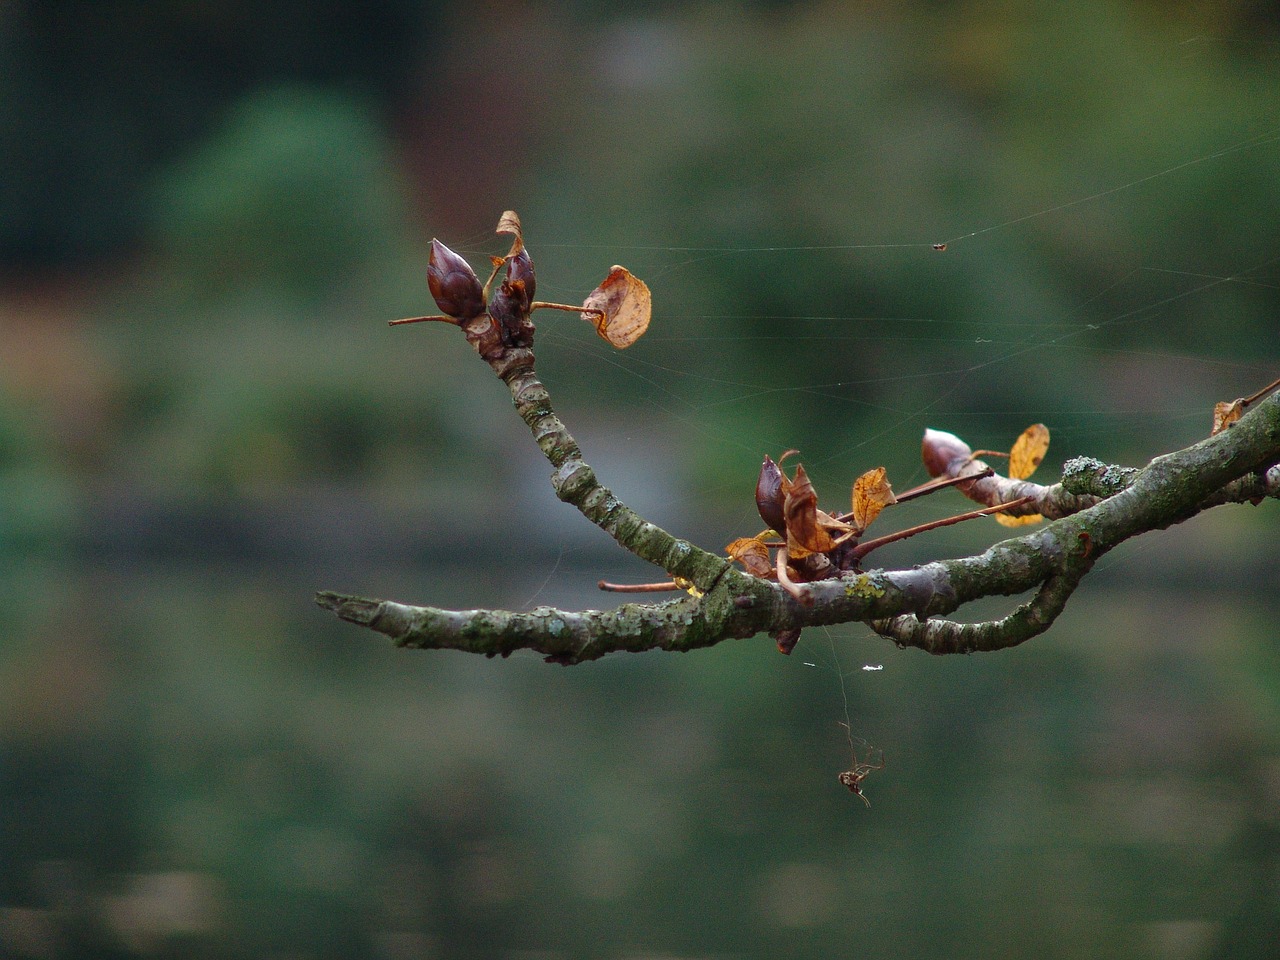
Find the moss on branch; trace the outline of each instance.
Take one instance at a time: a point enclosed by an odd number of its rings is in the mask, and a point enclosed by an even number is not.
[[[685,651],[768,632],[786,653],[805,626],[863,621],[893,641],[938,654],[1004,649],[1048,630],[1099,557],[1131,537],[1175,524],[1213,506],[1280,497],[1280,394],[1273,394],[1215,436],[1133,470],[1079,457],[1065,466],[1061,483],[1045,486],[998,475],[955,436],[933,431],[938,464],[970,498],[995,506],[1010,504],[1012,513],[1038,513],[1052,521],[1021,536],[998,543],[976,556],[928,563],[910,570],[847,572],[787,589],[733,568],[728,559],[674,536],[640,516],[602,484],[554,408],[550,394],[536,374],[533,343],[532,263],[522,251],[517,219],[506,279],[492,298],[457,254],[433,243],[434,267],[432,294],[448,316],[427,318],[456,324],[509,391],[515,408],[551,467],[554,492],[625,549],[693,587],[692,594],[655,604],[627,603],[613,610],[449,610],[327,592],[316,594],[317,603],[347,621],[387,635],[399,646],[501,655],[527,648],[563,665],[596,659],[610,652]],[[1031,592],[1036,593],[1001,620],[958,624],[942,618],[977,598]],[[513,232],[505,214],[498,232]]]
[[[977,556],[933,562],[909,570],[854,573],[808,584],[813,604],[801,604],[774,583],[737,572],[724,559],[673,536],[639,516],[601,485],[553,408],[530,363],[506,378],[518,410],[555,471],[552,480],[558,494],[631,552],[696,585],[703,594],[652,604],[626,603],[614,610],[563,611],[542,606],[526,612],[494,610],[448,610],[323,592],[316,601],[343,619],[389,636],[397,645],[425,649],[454,649],[494,656],[528,648],[565,665],[595,659],[612,652],[685,651],[762,633],[779,634],[821,624],[864,622],[896,643],[938,654],[996,650],[1019,644],[1047,630],[1098,558],[1120,543],[1149,530],[1162,529],[1221,503],[1257,502],[1280,495],[1280,396],[1270,397],[1226,431],[1135,470],[1081,460],[1068,463],[1061,489],[1084,507],[1031,532],[996,544]],[[1002,619],[978,623],[958,623],[941,618],[980,597],[1018,594],[1030,590],[1037,593]]]

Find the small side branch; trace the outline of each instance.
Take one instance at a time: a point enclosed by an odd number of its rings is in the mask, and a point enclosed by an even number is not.
[[[913,615],[871,621],[869,625],[873,630],[903,646],[913,646],[935,655],[996,651],[1018,645],[1047,631],[1065,607],[1067,602],[1092,563],[1067,573],[1054,574],[1044,581],[1034,597],[1000,620],[971,623],[961,623],[945,619],[920,619]]]
[[[492,610],[447,610],[322,592],[316,596],[317,603],[347,621],[370,628],[390,637],[397,646],[420,649],[449,649],[505,657],[517,650],[528,649],[544,655],[549,661],[567,665],[597,659],[607,653],[656,650],[686,651],[724,640],[726,626],[722,620],[709,618],[694,599],[687,596],[660,604],[625,604],[614,610],[567,611],[541,606],[527,612]]]
[[[532,350],[513,349],[491,359],[490,365],[507,386],[517,411],[528,427],[537,445],[554,469],[551,481],[558,498],[577,508],[586,518],[606,532],[631,553],[658,566],[671,576],[688,581],[703,592],[709,591],[730,566],[729,561],[674,536],[643,518],[600,483],[594,471],[584,459],[577,443],[555,411],[548,391],[536,375]]]
[[[787,652],[807,626],[864,621],[889,638],[939,654],[1003,649],[1047,630],[1096,559],[1126,539],[1180,522],[1211,506],[1280,496],[1280,400],[1276,383],[1219,411],[1211,438],[1132,471],[1081,458],[1067,464],[1061,483],[1045,486],[1000,475],[952,433],[928,431],[923,452],[933,482],[903,494],[901,500],[951,485],[985,509],[973,512],[1045,517],[1051,522],[1021,537],[996,544],[978,556],[937,562],[902,571],[857,571],[857,564],[877,546],[961,517],[853,545],[854,528],[817,510],[815,494],[776,501],[782,475],[763,474],[755,495],[766,523],[776,531],[805,532],[792,546],[779,549],[774,581],[756,567],[750,576],[733,568],[728,559],[676,537],[640,516],[601,483],[553,406],[548,391],[535,373],[533,308],[554,308],[592,316],[598,333],[616,347],[625,347],[645,332],[651,309],[648,287],[617,265],[580,307],[536,301],[533,261],[524,246],[518,216],[507,210],[496,231],[514,238],[507,257],[493,259],[493,271],[484,286],[462,257],[433,240],[427,282],[441,314],[392,322],[442,321],[456,327],[509,390],[514,406],[552,468],[551,482],[558,497],[636,556],[656,565],[690,593],[659,604],[626,603],[615,610],[446,610],[322,591],[315,601],[342,619],[385,634],[400,646],[464,651],[505,656],[518,649],[531,649],[558,663],[576,663],[619,651],[690,650],[766,632]],[[1001,620],[965,625],[940,619],[978,597],[1016,595],[1035,590],[1035,596]],[[1010,472],[1026,477],[1044,455],[1033,425],[1010,451]],[[786,515],[796,503],[799,521],[793,530]],[[804,562],[788,567],[788,550]]]

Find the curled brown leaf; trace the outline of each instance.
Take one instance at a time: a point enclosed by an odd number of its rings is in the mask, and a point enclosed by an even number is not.
[[[523,247],[522,227],[518,216],[514,210],[508,210],[503,212],[498,223],[495,233],[501,235],[505,234],[513,236],[513,243],[507,257],[513,257],[520,253]]]
[[[801,637],[801,628],[792,628],[778,631],[769,635],[775,640],[778,651],[784,655],[790,655]]]
[[[1215,405],[1213,413],[1213,423],[1211,435],[1216,435],[1240,419],[1244,411],[1244,402],[1243,398],[1230,402],[1219,402]]]
[[[623,267],[615,265],[605,279],[583,302],[583,319],[593,324],[598,334],[616,348],[625,349],[645,334],[651,318],[651,294],[646,284]]]
[[[788,553],[792,560],[799,560],[811,554],[829,552],[852,533],[852,528],[817,508],[817,494],[801,464],[785,496],[784,509]]]
[[[768,579],[776,575],[770,557],[768,548],[760,538],[738,538],[724,548],[730,558],[741,563],[746,571],[752,575],[764,579]]]
[[[791,485],[781,469],[769,456],[765,455],[758,478],[755,495],[758,511],[765,524],[781,536],[785,537],[785,521],[783,509],[786,489]]]

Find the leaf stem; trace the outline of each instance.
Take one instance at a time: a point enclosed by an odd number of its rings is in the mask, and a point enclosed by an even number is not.
[[[925,532],[983,516],[1001,512],[1032,502],[1035,498],[1027,496],[1005,503],[926,523],[878,538],[860,543],[853,551],[854,559],[860,559],[879,547]]]
[[[667,592],[681,589],[674,581],[634,584],[617,584],[601,580],[596,584],[600,590],[608,592],[623,593],[638,593]]]

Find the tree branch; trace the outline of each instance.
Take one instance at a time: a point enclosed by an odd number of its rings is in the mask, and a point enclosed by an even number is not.
[[[1269,398],[1224,432],[1134,471],[1080,458],[1067,464],[1062,483],[1046,487],[996,476],[975,483],[1015,484],[1019,495],[1036,497],[1036,508],[1058,512],[1061,518],[1022,536],[997,543],[978,556],[933,562],[910,570],[857,572],[806,584],[813,604],[801,604],[777,584],[736,571],[722,558],[675,537],[639,516],[602,486],[553,408],[546,389],[534,374],[532,354],[490,363],[508,386],[517,409],[555,470],[551,479],[557,494],[630,551],[693,584],[702,594],[656,604],[625,604],[612,611],[563,611],[542,606],[526,613],[491,610],[451,611],[324,592],[316,601],[342,618],[388,635],[398,646],[457,650],[503,656],[528,648],[564,665],[594,659],[611,652],[686,651],[760,633],[781,634],[813,625],[864,622],[896,642],[938,654],[996,650],[1019,644],[1047,630],[1097,559],[1128,538],[1175,524],[1213,506],[1280,497],[1280,395]],[[980,597],[1018,594],[1037,589],[1035,596],[1001,620],[969,625],[937,619]]]
[[[517,411],[529,428],[535,441],[554,469],[551,482],[558,498],[576,507],[585,517],[612,537],[623,547],[637,556],[660,567],[672,576],[683,578],[705,594],[730,567],[729,561],[674,536],[640,516],[600,483],[594,471],[584,460],[578,444],[553,409],[548,391],[535,374],[533,350],[514,349],[490,361],[490,365],[507,386]]]
[[[924,452],[930,475],[950,477],[965,495],[1005,514],[1040,514],[1052,521],[1024,535],[997,543],[978,556],[932,562],[912,569],[859,571],[856,539],[828,555],[810,552],[807,561],[819,561],[789,574],[786,555],[779,551],[778,582],[740,572],[726,559],[676,537],[640,516],[600,483],[536,375],[532,324],[534,273],[514,215],[505,213],[498,232],[515,234],[516,242],[483,289],[465,261],[434,240],[428,281],[445,320],[458,327],[508,389],[515,407],[551,466],[554,492],[634,555],[652,563],[690,589],[688,595],[656,604],[627,603],[613,610],[564,611],[542,606],[527,612],[440,609],[321,591],[315,601],[345,620],[390,636],[398,646],[458,650],[495,656],[529,648],[562,665],[596,659],[610,652],[686,651],[767,632],[789,653],[804,627],[861,621],[895,642],[937,654],[995,650],[1016,645],[1047,630],[1098,558],[1129,538],[1175,524],[1214,506],[1280,497],[1280,393],[1271,396],[1212,437],[1135,469],[1105,465],[1085,457],[1067,463],[1061,483],[1045,486],[998,475],[954,435],[926,432]],[[648,321],[648,290],[644,287],[639,306],[621,303],[617,284],[644,286],[617,266],[592,298],[614,282],[615,290],[591,308],[597,332],[620,348],[641,334]],[[1034,596],[1000,620],[965,624],[939,619],[979,597],[1015,595],[1035,590]],[[505,261],[507,278],[490,297],[490,287]],[[1262,392],[1236,406],[1253,405]]]

